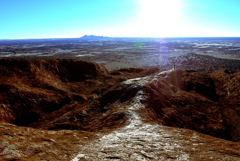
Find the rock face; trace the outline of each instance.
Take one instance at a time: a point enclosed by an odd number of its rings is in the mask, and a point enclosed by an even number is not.
[[[157,83],[151,83],[146,86],[146,92],[149,93],[149,96],[146,103],[148,108],[151,109],[150,113],[151,113],[150,117],[152,121],[157,119],[159,123],[163,125],[190,129],[217,137],[224,138],[224,139],[238,141],[239,139],[239,135],[232,135],[230,131],[233,131],[233,122],[229,121],[223,113],[225,109],[222,104],[219,103],[219,97],[216,92],[214,81],[208,74],[204,74],[195,72],[191,72],[175,70],[170,73],[168,77],[162,79]],[[227,117],[232,117],[229,113]]]
[[[162,160],[169,159],[196,160],[201,159],[205,160],[223,158],[233,160],[239,160],[240,123],[239,82],[240,73],[232,73],[226,70],[220,70],[209,73],[200,73],[193,71],[173,70],[161,71],[157,68],[143,69],[128,68],[109,72],[102,66],[95,63],[81,60],[61,59],[50,60],[0,59],[0,137],[3,141],[0,145],[0,160],[7,160],[15,159],[32,160],[48,159],[53,160],[76,160],[80,159],[93,160],[127,159],[138,160]],[[192,151],[184,149],[184,147],[192,148]],[[200,157],[199,152],[204,149]],[[194,143],[198,146],[193,148]],[[110,149],[114,147],[115,151]]]
[[[39,120],[44,115],[60,109],[74,100],[79,101],[87,100],[87,96],[86,96],[80,92],[86,90],[91,86],[91,83],[98,83],[94,81],[88,83],[84,83],[89,80],[104,81],[108,75],[108,71],[103,67],[95,63],[85,61],[69,60],[17,60],[1,59],[0,62],[1,66],[0,67],[1,82],[0,86],[1,92],[1,109],[2,111],[0,115],[1,120],[18,125],[28,125]]]

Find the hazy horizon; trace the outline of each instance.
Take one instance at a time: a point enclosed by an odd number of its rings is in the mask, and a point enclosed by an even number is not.
[[[78,38],[86,35],[92,35],[114,37],[139,37],[143,38],[184,37],[240,37],[239,21],[240,15],[240,1],[236,0],[223,0],[219,1],[215,0],[152,0],[123,0],[119,1],[113,0],[103,0],[99,1],[95,0],[71,0],[67,1],[61,0],[58,1],[48,0],[37,1],[33,0],[2,0],[0,3],[0,39],[37,39],[60,38]]]
[[[240,38],[240,36],[236,36],[228,37],[229,36],[223,37],[219,36],[211,37],[210,36],[208,37],[204,36],[206,37],[112,37],[103,35],[93,35],[96,36],[103,36],[107,38],[114,38],[112,39],[117,38],[115,39],[120,38],[127,38],[125,39],[130,38],[128,39],[134,38],[139,39],[137,38],[142,39],[140,38],[146,39],[144,38],[149,39],[173,39],[184,38],[188,39],[189,38],[189,39],[193,38],[191,39],[197,38],[201,39],[202,38],[221,38],[219,39],[224,38],[222,39],[227,38]],[[0,39],[1,40],[34,40],[49,39],[79,39],[79,38],[81,39],[82,37],[57,37],[59,38],[53,37],[46,38],[42,37],[44,38],[14,38],[4,39]]]

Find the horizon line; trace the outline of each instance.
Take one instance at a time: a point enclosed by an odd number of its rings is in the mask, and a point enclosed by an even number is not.
[[[114,36],[116,37],[105,36],[101,36],[93,35],[91,36],[101,37],[101,39],[116,38],[150,38],[154,39],[161,38],[159,39],[166,38],[240,38],[240,36],[185,36],[187,37],[182,36],[172,37],[174,36],[164,37],[139,37],[141,36],[137,37],[136,36],[134,37],[120,37]],[[55,37],[51,38],[12,38],[4,39],[0,39],[0,41],[5,40],[40,40],[45,39],[43,40],[52,39],[82,39],[84,40],[83,36],[79,37],[70,37],[54,38]],[[89,39],[91,39],[90,37]]]

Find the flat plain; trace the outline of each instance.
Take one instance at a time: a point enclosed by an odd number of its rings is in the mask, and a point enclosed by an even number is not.
[[[240,55],[240,38],[113,38],[87,39],[76,38],[74,39],[59,39],[13,40],[0,40],[0,58],[11,58],[44,59],[64,59],[69,58],[86,60],[95,62],[106,67],[110,71],[112,70],[131,67],[138,68],[146,68],[155,66],[163,70],[170,69],[174,67],[185,70],[195,70],[203,72],[207,72],[219,69],[226,69],[236,71],[239,69]]]

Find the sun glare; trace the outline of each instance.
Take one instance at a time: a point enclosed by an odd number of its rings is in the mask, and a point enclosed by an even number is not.
[[[180,0],[139,0],[140,7],[140,11],[138,19],[138,25],[143,32],[147,35],[166,36],[170,36],[174,34],[174,29],[180,22],[181,24],[181,15],[182,1]]]

